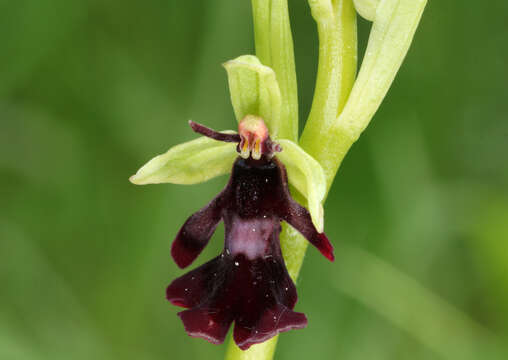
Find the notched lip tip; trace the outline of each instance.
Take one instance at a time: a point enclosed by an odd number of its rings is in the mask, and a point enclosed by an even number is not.
[[[187,308],[187,306],[185,306],[183,302],[174,299],[170,299],[168,295],[166,293],[166,300],[170,302],[172,305],[180,307]]]
[[[212,337],[206,336],[200,333],[191,333],[186,330],[187,335],[192,338],[198,338],[203,339],[214,345],[220,345],[224,343],[224,339],[220,340],[221,339],[216,339]]]
[[[296,325],[292,325],[288,326],[285,328],[279,329],[274,333],[261,338],[254,341],[246,342],[236,345],[243,351],[244,351],[248,350],[251,346],[260,344],[265,342],[274,337],[286,332],[293,330],[301,330],[307,327],[308,325],[308,320],[304,313],[303,315],[304,319],[304,323]]]

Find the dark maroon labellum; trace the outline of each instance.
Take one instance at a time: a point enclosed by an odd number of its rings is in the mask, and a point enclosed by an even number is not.
[[[254,344],[263,342],[281,332],[306,327],[307,320],[304,314],[292,311],[297,301],[296,288],[287,271],[280,248],[279,236],[283,219],[304,235],[324,256],[333,261],[333,249],[325,235],[317,232],[306,209],[293,200],[289,193],[285,168],[276,158],[262,154],[259,160],[239,157],[234,164],[231,177],[225,189],[205,207],[190,217],[182,227],[173,243],[171,253],[176,263],[183,268],[191,264],[207,244],[220,220],[225,224],[225,244],[223,252],[219,256],[172,282],[167,289],[167,298],[172,304],[189,309],[178,314],[190,336],[200,337],[216,344],[222,343],[231,324],[235,322],[233,336],[236,343],[243,351]],[[226,141],[235,141],[231,136]]]

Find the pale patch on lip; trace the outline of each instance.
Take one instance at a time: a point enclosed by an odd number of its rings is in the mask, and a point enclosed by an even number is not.
[[[243,219],[240,221],[233,221],[232,226],[228,234],[226,241],[226,246],[233,256],[240,254],[244,255],[250,260],[262,257],[267,254],[267,248],[270,243],[270,239],[274,230],[273,219],[269,218],[256,218],[252,219]]]

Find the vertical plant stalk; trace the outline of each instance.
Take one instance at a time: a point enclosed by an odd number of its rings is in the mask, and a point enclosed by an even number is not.
[[[314,150],[314,153],[309,152],[318,162],[324,158],[319,156],[322,145],[319,130],[324,131],[326,124],[331,125],[346,102],[353,85],[356,72],[357,50],[356,15],[352,0],[315,1],[309,0],[312,14],[318,26],[319,46],[319,54],[318,73],[315,93],[310,115],[300,142],[301,148]],[[281,234],[281,244],[289,275],[296,281],[300,271],[308,243],[299,233],[287,224],[283,224],[283,230]],[[327,178],[327,192],[333,181],[333,177],[329,178],[325,167]],[[298,194],[294,194],[295,199],[303,204],[305,200]],[[312,144],[315,146],[306,146],[306,143]],[[316,138],[311,134],[317,134]]]
[[[315,157],[318,152],[318,147],[308,145],[319,142],[315,139],[320,139],[328,128],[334,123],[344,106],[354,83],[357,64],[357,47],[356,12],[352,0],[312,0],[309,1],[312,13],[317,25],[319,38],[319,60],[314,97],[310,113],[300,142],[302,146],[311,148],[315,152],[310,154]]]
[[[357,57],[356,14],[352,0],[309,0],[313,16],[317,23],[320,46],[317,83],[311,112],[300,142],[304,150],[315,158],[323,167],[327,180],[327,190],[331,185],[340,165],[351,146],[365,129],[379,107],[396,75],[408,50],[426,4],[427,0],[384,0],[368,2],[355,0],[368,5],[369,15],[374,16],[374,23],[370,35],[367,49],[358,78],[354,81]],[[294,61],[274,61],[274,53],[292,55],[293,45],[290,37],[281,37],[286,41],[272,42],[272,36],[280,36],[282,32],[272,32],[274,19],[288,19],[286,0],[253,0],[256,41],[256,51],[265,64],[273,67],[280,82],[284,82],[290,68],[294,70]],[[281,246],[288,271],[295,283],[301,267],[307,246],[306,241],[291,227],[284,223],[281,235]],[[276,337],[270,341],[254,346],[243,352],[230,342],[226,360],[269,360],[273,358],[277,341]],[[294,89],[285,87],[285,95],[292,91],[289,98],[296,96],[296,84]],[[274,52],[274,44],[286,49]],[[274,4],[282,5],[277,11],[274,16]],[[301,202],[303,198],[295,194],[295,199]],[[291,34],[287,20],[287,34]],[[282,8],[285,16],[280,17]],[[290,126],[294,126],[292,117]]]
[[[324,114],[328,114],[330,122],[336,119],[340,108],[344,106],[353,84],[356,71],[356,13],[351,0],[338,0],[333,2],[333,15],[326,19],[322,18],[318,22],[320,50],[316,91],[317,95],[313,103],[314,121],[316,126],[323,121]],[[271,67],[275,70],[280,86],[283,102],[289,98],[289,109],[297,109],[284,118],[284,110],[281,111],[282,123],[291,124],[291,132],[280,133],[281,138],[288,138],[294,141],[297,137],[298,127],[297,92],[293,48],[289,19],[287,0],[252,0],[255,30],[256,54],[265,65]],[[280,238],[282,250],[287,269],[292,279],[296,282],[307,248],[307,242],[296,230],[284,223]],[[275,352],[278,336],[264,343],[256,345],[245,351],[240,350],[233,341],[229,342],[225,360],[271,360]],[[283,56],[276,61],[272,61],[274,55],[272,51],[274,43],[279,47],[276,53]],[[294,199],[303,204],[305,200],[301,195],[293,191]],[[274,16],[281,20],[278,26],[274,26]],[[319,138],[315,138],[313,143],[319,143]],[[275,42],[272,37],[280,37]],[[328,188],[333,179],[327,182]],[[334,73],[333,77],[329,76],[330,72]],[[334,30],[330,35],[330,29]]]
[[[296,142],[298,138],[298,100],[293,41],[289,16],[287,0],[252,0],[256,54],[262,64],[271,68],[275,71],[280,89],[282,98],[281,119],[284,126],[279,135],[280,138],[285,138]]]

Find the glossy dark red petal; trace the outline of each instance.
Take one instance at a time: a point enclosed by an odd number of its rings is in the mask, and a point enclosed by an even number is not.
[[[171,255],[179,267],[184,268],[191,264],[204,248],[213,234],[221,218],[223,204],[225,200],[223,192],[214,199],[206,206],[191,216],[184,224],[177,235],[171,247]]]
[[[178,306],[189,308],[190,310],[178,313],[189,336],[204,338],[213,343],[221,343],[231,323],[235,321],[235,341],[243,350],[254,344],[262,342],[284,331],[304,327],[307,323],[305,315],[291,311],[297,300],[296,288],[288,274],[281,256],[277,253],[251,260],[242,255],[233,256],[226,253],[173,281],[167,290],[167,297],[169,301]]]
[[[317,247],[320,252],[329,260],[333,262],[335,259],[333,251],[333,247],[327,237],[324,233],[318,233],[317,238],[314,240],[313,245]]]
[[[283,219],[298,231],[330,261],[334,261],[333,247],[324,233],[319,233],[312,222],[311,216],[307,210],[292,199],[289,199],[287,207],[282,215]]]

